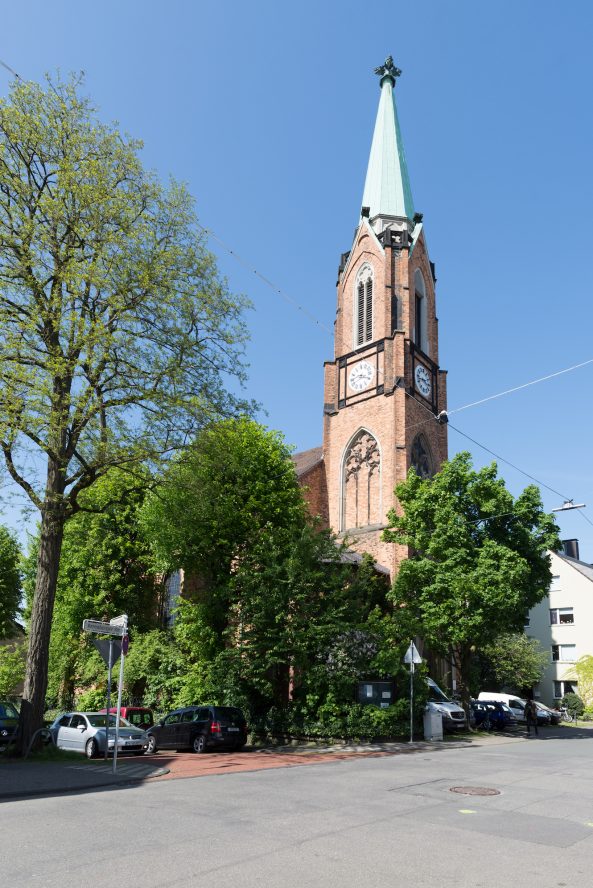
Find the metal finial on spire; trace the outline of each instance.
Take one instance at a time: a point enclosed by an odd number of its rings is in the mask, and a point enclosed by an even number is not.
[[[374,69],[374,73],[380,77],[382,82],[385,77],[389,77],[391,79],[393,86],[395,83],[395,79],[401,75],[401,70],[394,64],[392,56],[389,56],[386,60],[384,64]]]

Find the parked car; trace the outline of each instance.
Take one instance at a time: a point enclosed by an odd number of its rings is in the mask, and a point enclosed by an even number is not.
[[[476,727],[481,727],[485,730],[503,730],[509,727],[513,727],[517,725],[517,721],[509,707],[505,704],[498,701],[472,700],[471,705],[474,721]]]
[[[551,725],[551,714],[550,710],[542,704],[536,701],[535,702],[537,722],[538,726],[547,725]]]
[[[549,707],[542,703],[537,702],[536,707],[549,713],[550,717],[550,723],[553,725],[558,725],[562,718],[562,714],[560,710],[556,708]]]
[[[10,701],[0,701],[0,751],[4,749],[11,742],[15,739],[18,726],[19,714],[15,706]]]
[[[107,719],[109,728],[108,751],[112,753],[115,747],[116,717],[105,713],[93,712],[70,712],[59,715],[50,727],[50,732],[55,745],[62,749],[83,752],[89,759],[105,753]],[[131,725],[124,719],[120,717],[118,744],[118,753],[130,752],[141,756],[148,748],[148,737],[144,731]]]
[[[154,724],[154,718],[152,710],[150,708],[135,706],[122,706],[120,709],[120,716],[128,721],[132,725],[140,728],[145,731]],[[115,714],[117,713],[117,707],[111,707],[109,711]],[[104,714],[107,709],[103,709],[99,711]]]
[[[525,716],[524,711],[525,705],[525,701],[515,695],[505,693],[491,692],[480,692],[478,696],[478,701],[491,701],[502,702],[510,708],[517,721],[521,723],[525,723]]]
[[[426,706],[427,710],[440,714],[442,718],[443,731],[448,732],[452,732],[456,730],[465,730],[467,726],[467,721],[465,712],[459,704],[451,701],[431,678],[427,678],[427,682],[429,689],[429,697]]]
[[[234,707],[218,706],[192,706],[173,711],[148,730],[148,753],[154,753],[159,749],[191,749],[197,753],[202,753],[215,749],[240,749],[245,745],[247,738],[247,727],[245,718],[240,709]]]

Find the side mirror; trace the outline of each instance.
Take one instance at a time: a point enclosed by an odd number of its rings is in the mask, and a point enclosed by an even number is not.
[[[80,731],[83,732],[86,730],[86,726],[83,724],[82,724],[78,726]]]
[[[163,718],[161,718],[158,723],[159,726],[163,726],[165,721],[165,719]]]

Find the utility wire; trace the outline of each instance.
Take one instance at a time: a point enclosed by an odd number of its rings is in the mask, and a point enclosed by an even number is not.
[[[0,58],[0,65],[1,65],[19,80],[23,80],[22,79],[19,74],[15,71],[6,63],[2,60]]]
[[[450,415],[461,411],[487,402],[496,399],[539,383],[567,373],[593,363],[593,358],[572,366],[547,375],[518,386],[506,390],[460,407],[447,411]]]
[[[450,427],[461,435],[469,440],[476,445],[492,455],[498,460],[502,461],[530,479],[540,486],[545,488],[556,495],[561,497],[565,502],[570,501],[570,498],[541,481],[505,458],[496,453],[492,450],[453,425],[449,423]]]
[[[213,231],[197,223],[200,229],[219,243],[228,254],[232,256],[250,271],[254,274],[267,286],[315,323],[316,326],[330,335],[333,335],[333,331],[320,321],[309,310],[305,308],[283,290],[253,267],[248,261],[244,259],[218,236]]]

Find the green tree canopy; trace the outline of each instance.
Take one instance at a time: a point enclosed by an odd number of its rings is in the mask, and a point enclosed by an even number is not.
[[[288,450],[280,435],[247,418],[220,422],[201,432],[191,447],[170,468],[159,487],[149,496],[144,512],[147,536],[151,537],[164,568],[184,567],[186,574],[184,591],[173,631],[187,664],[178,702],[221,700],[243,704],[258,713],[287,703],[290,683],[303,690],[314,667],[327,686],[329,652],[350,632],[362,629],[376,603],[384,604],[386,589],[367,562],[359,569],[344,563],[331,535],[311,522]],[[353,691],[353,675],[348,675],[350,699]]]
[[[227,389],[228,380],[243,380],[244,301],[230,294],[198,229],[192,200],[184,187],[172,182],[165,188],[139,162],[141,143],[100,122],[90,101],[82,96],[76,78],[67,83],[49,81],[46,87],[16,80],[8,98],[0,100],[0,448],[9,474],[42,514],[36,590],[31,613],[27,670],[21,715],[21,744],[41,723],[47,679],[48,646],[64,524],[80,507],[80,494],[115,466],[132,466],[158,460],[184,444],[206,421],[234,412],[238,405]]]
[[[478,676],[479,680],[471,691],[491,690],[495,691],[509,689],[520,695],[532,690],[533,686],[541,680],[545,667],[549,661],[549,651],[542,650],[538,641],[529,637],[523,633],[509,633],[500,636],[481,648],[478,660],[479,664]]]
[[[122,612],[128,613],[132,638],[157,626],[160,617],[162,586],[154,568],[151,550],[140,530],[138,516],[146,493],[147,479],[137,478],[135,488],[130,487],[130,478],[120,470],[114,469],[81,495],[82,508],[66,525],[62,550],[52,625],[48,688],[48,701],[62,708],[74,706],[74,692],[92,649],[88,636],[82,632],[82,621],[86,618],[108,621]],[[37,535],[30,540],[29,554],[25,565],[27,597],[32,600],[37,570],[39,539]]]
[[[21,593],[20,549],[16,540],[8,529],[0,524],[0,638],[12,635],[13,622],[19,612]]]
[[[451,659],[457,670],[463,697],[468,700],[470,672],[475,653],[502,634],[522,631],[526,612],[545,596],[551,579],[548,551],[560,545],[553,517],[544,513],[538,489],[530,485],[515,499],[506,488],[494,464],[474,471],[469,453],[461,453],[443,465],[442,469],[433,479],[420,479],[413,470],[396,491],[403,514],[394,509],[389,514],[389,529],[384,532],[384,539],[410,546],[410,557],[402,563],[392,591],[393,603],[409,634],[422,636],[434,652]]]
[[[201,431],[194,441],[169,467],[158,487],[148,498],[145,510],[145,525],[157,555],[168,569],[180,567],[196,572],[209,580],[229,577],[233,565],[267,527],[300,527],[306,520],[306,509],[287,446],[280,433],[268,430],[258,423],[246,417],[214,423]]]

